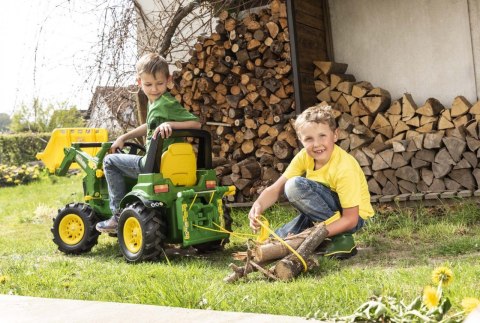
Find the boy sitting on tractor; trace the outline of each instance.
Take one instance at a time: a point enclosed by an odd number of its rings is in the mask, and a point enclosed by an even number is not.
[[[110,219],[97,223],[96,228],[99,232],[110,233],[116,233],[120,211],[119,204],[126,193],[125,177],[137,178],[146,164],[146,157],[126,154],[114,154],[118,149],[122,149],[127,140],[147,135],[147,152],[151,139],[156,139],[158,135],[165,139],[164,150],[175,140],[170,137],[173,129],[201,129],[201,124],[197,117],[186,110],[167,90],[167,85],[171,80],[168,65],[164,58],[154,52],[141,57],[136,66],[137,82],[148,98],[148,110],[146,123],[122,135],[115,140],[111,147],[112,154],[107,155],[103,162],[104,170],[109,192],[109,205],[113,215]]]

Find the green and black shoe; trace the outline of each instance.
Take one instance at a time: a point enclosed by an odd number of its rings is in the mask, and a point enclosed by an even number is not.
[[[328,244],[324,245],[326,247],[320,252],[324,256],[337,259],[347,259],[356,255],[357,251],[356,245],[353,237],[351,233],[340,234],[332,237]]]

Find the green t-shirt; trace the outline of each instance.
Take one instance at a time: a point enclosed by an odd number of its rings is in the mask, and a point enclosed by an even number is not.
[[[146,117],[147,129],[146,151],[148,151],[154,130],[161,124],[168,121],[175,121],[179,122],[186,121],[197,121],[200,119],[188,111],[168,92],[166,92],[159,98],[148,106],[147,119]],[[164,140],[164,152],[168,146],[174,142],[182,141],[181,138],[168,138]],[[142,168],[145,164],[146,160],[146,156],[144,156],[141,161]]]
[[[328,162],[318,170],[314,170],[315,162],[313,158],[309,156],[304,148],[295,156],[283,174],[283,176],[289,179],[295,176],[304,176],[308,179],[319,182],[338,194],[341,206],[344,208],[359,206],[359,214],[363,219],[367,219],[375,214],[370,202],[370,196],[366,179],[364,174],[356,159],[341,148],[336,145]]]

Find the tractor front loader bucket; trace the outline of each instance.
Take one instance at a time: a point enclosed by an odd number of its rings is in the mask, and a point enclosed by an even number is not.
[[[49,141],[44,151],[36,154],[36,158],[42,161],[45,165],[49,172],[53,174],[60,165],[65,156],[63,148],[70,147],[73,142],[106,142],[108,139],[108,133],[106,129],[100,128],[57,128],[52,133]],[[93,147],[95,148],[85,148],[84,151],[94,157],[99,148]],[[77,163],[72,163],[71,168],[80,168]]]

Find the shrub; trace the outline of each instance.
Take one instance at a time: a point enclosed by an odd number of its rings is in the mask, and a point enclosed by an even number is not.
[[[29,162],[36,161],[35,155],[39,152],[43,151],[51,135],[47,133],[38,134],[32,133],[21,133],[23,134],[0,135],[0,164],[11,165],[21,165]]]
[[[37,164],[32,166],[22,165],[20,167],[3,165],[0,164],[0,187],[15,186],[15,185],[26,184],[33,181],[38,180],[40,176],[40,170],[43,168]]]

